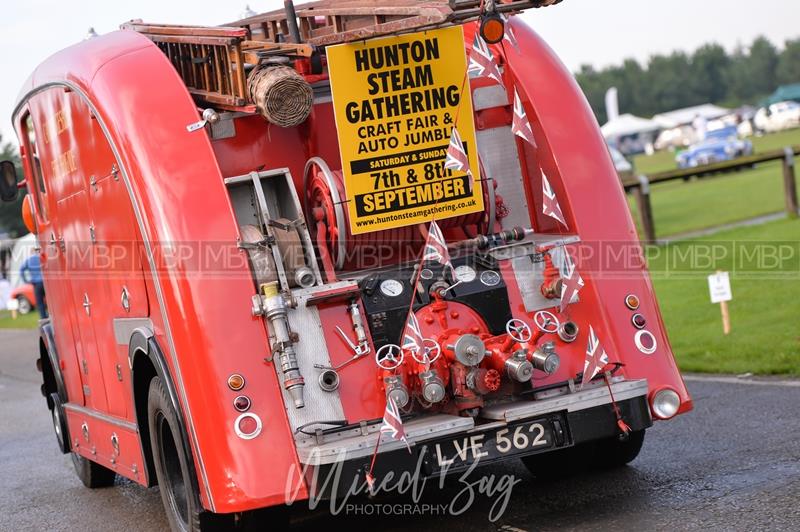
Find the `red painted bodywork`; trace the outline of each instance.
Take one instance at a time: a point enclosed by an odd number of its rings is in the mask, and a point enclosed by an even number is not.
[[[77,452],[145,485],[148,481],[137,439],[126,347],[114,341],[113,318],[149,317],[177,388],[183,417],[189,431],[203,507],[226,514],[285,502],[285,482],[292,467],[300,468],[276,373],[265,360],[270,348],[263,320],[251,315],[252,278],[245,252],[236,248],[238,230],[223,178],[247,173],[259,168],[289,168],[301,194],[304,166],[309,157],[322,156],[334,170],[341,167],[331,104],[319,104],[305,124],[288,130],[269,125],[258,115],[237,120],[236,137],[212,142],[203,132],[187,133],[186,126],[198,120],[198,110],[177,73],[156,46],[136,32],[120,31],[84,42],[60,52],[40,65],[23,88],[14,122],[25,152],[24,162],[29,190],[37,190],[24,116],[30,112],[37,142],[36,151],[45,170],[47,194],[37,193],[36,215],[46,288],[70,403],[83,408],[68,412],[70,433],[80,441],[81,423],[91,424],[91,442],[79,444]],[[517,141],[529,174],[525,192],[530,206],[541,205],[540,164],[549,175],[571,229],[593,248],[604,242],[640,254],[636,232],[616,173],[592,112],[571,75],[537,34],[512,18],[522,53],[496,49],[507,65],[505,77],[515,79],[539,144],[536,151]],[[612,360],[625,360],[624,376],[648,379],[652,391],[669,386],[680,394],[682,412],[691,409],[691,400],[676,368],[644,262],[623,265],[624,279],[606,275],[597,255],[578,261],[586,284],[579,303],[566,310],[569,318],[597,329]],[[342,403],[349,422],[379,418],[385,406],[381,379],[373,364],[355,364],[341,372]],[[248,442],[237,438],[232,426],[238,414],[230,405],[236,395],[225,384],[232,372],[246,376],[246,392],[264,423],[262,435]],[[630,315],[622,303],[627,293],[640,295],[642,311],[660,347],[654,356],[644,356],[634,347]],[[334,326],[349,327],[345,305],[335,302],[319,306],[333,365],[350,357]],[[588,327],[582,327],[578,342],[559,345],[563,368],[549,380],[559,381],[582,370]],[[99,267],[88,227],[94,226],[98,243],[123,245],[124,257],[117,268]],[[201,247],[210,244],[226,245],[225,266],[212,268],[202,262]],[[528,319],[512,271],[504,272],[515,317]],[[62,238],[67,249],[83,251],[87,275],[75,276],[78,260],[67,260],[58,247]],[[511,120],[509,112],[484,112],[478,118],[478,129]],[[532,208],[530,214],[537,232],[559,232],[554,222]],[[120,456],[114,456],[108,435],[116,430],[120,438]],[[131,308],[126,311],[119,303],[123,285],[130,292]],[[60,131],[58,112],[66,113],[70,126]],[[91,314],[84,313],[84,293],[91,299]],[[465,26],[466,42],[471,43],[474,26]],[[74,169],[62,157],[73,149]],[[308,496],[301,486],[299,499]],[[119,363],[122,379],[114,371]]]

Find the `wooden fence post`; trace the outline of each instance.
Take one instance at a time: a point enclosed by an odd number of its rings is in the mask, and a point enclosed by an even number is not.
[[[636,203],[640,218],[643,235],[642,239],[646,244],[655,243],[656,239],[653,214],[650,198],[650,183],[646,175],[639,175],[637,178],[639,182],[638,186],[633,187],[632,190]]]
[[[785,190],[785,207],[789,218],[798,218],[798,204],[797,189],[795,175],[795,168],[794,151],[792,147],[786,147],[784,150],[785,156],[783,160],[784,192]]]

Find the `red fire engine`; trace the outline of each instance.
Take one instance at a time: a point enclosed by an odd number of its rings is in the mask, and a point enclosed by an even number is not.
[[[535,473],[586,453],[607,464],[625,464],[637,455],[652,419],[668,419],[693,408],[670,348],[622,188],[592,112],[571,75],[542,40],[513,14],[555,2],[543,0],[397,2],[316,2],[215,27],[155,25],[135,21],[61,51],[38,66],[23,88],[13,117],[25,174],[18,186],[13,165],[3,163],[0,187],[5,200],[26,186],[25,216],[38,238],[51,319],[42,320],[39,367],[60,450],[71,455],[79,478],[90,488],[111,485],[118,474],[146,486],[159,485],[170,523],[176,531],[238,521],[257,510],[311,497],[336,497],[337,489],[394,471],[433,475],[509,458],[521,458]],[[380,429],[389,404],[397,407],[408,446]],[[340,485],[321,480],[336,467],[341,471]]]

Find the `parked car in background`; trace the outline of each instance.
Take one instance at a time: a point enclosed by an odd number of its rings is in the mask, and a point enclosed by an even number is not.
[[[754,145],[748,140],[738,139],[736,126],[729,126],[707,132],[705,140],[698,142],[676,156],[676,162],[680,168],[688,168],[706,165],[718,162],[725,161],[752,154]]]
[[[616,170],[620,177],[622,178],[633,175],[633,169],[632,165],[619,150],[609,145],[609,150]]]
[[[765,132],[774,132],[794,128],[800,126],[800,103],[792,101],[782,101],[759,109],[754,118],[755,128]]]
[[[36,302],[33,284],[25,283],[11,290],[10,299],[18,301],[18,312],[21,314],[28,314],[36,308],[35,303]]]

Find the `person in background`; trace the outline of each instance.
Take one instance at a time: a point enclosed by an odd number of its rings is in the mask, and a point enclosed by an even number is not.
[[[48,316],[45,300],[45,293],[41,269],[40,257],[36,252],[23,262],[20,270],[20,275],[24,281],[33,285],[35,297],[35,303],[41,319],[47,318]]]
[[[696,133],[698,141],[704,141],[706,136],[707,130],[707,121],[705,117],[698,113],[695,117],[692,123]]]

